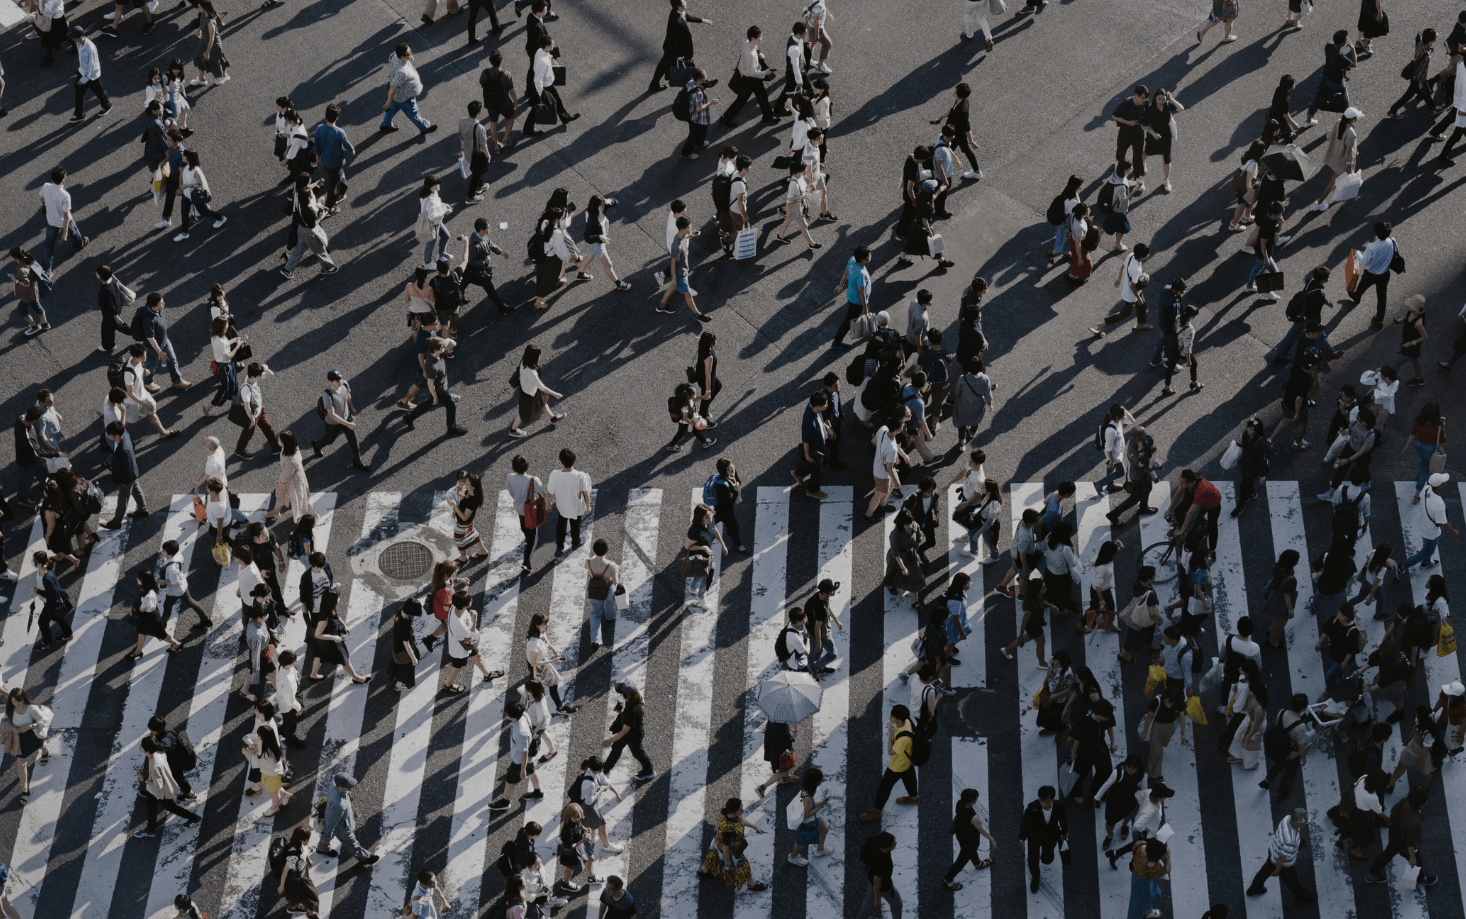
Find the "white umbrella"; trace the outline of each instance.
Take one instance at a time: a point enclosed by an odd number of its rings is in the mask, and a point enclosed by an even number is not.
[[[822,690],[817,680],[811,674],[786,670],[780,672],[759,685],[756,695],[756,703],[772,722],[787,724],[799,724],[821,709]]]

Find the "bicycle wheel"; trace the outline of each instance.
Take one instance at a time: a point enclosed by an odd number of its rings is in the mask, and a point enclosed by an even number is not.
[[[1178,575],[1176,544],[1168,541],[1153,544],[1143,549],[1140,561],[1140,566],[1151,566],[1155,571],[1154,584],[1164,584],[1176,579]]]

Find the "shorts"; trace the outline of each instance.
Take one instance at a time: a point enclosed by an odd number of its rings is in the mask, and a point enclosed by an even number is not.
[[[280,790],[283,785],[283,775],[270,775],[266,774],[261,776],[261,785],[264,792],[272,794]]]
[[[593,258],[602,257],[606,255],[606,248],[604,243],[588,243],[588,254]]]
[[[535,774],[535,766],[532,760],[527,766],[527,769],[523,768],[519,762],[512,763],[509,767],[505,777],[505,782],[511,784],[517,783],[527,776]]]
[[[489,123],[496,123],[499,121],[513,116],[513,109],[502,111],[495,109],[486,107],[485,114]]]
[[[794,844],[803,846],[814,845],[819,842],[818,818],[801,823],[796,832]]]
[[[1309,409],[1306,399],[1301,409],[1297,414],[1296,421],[1301,424],[1307,423],[1309,416]],[[1285,403],[1282,408],[1282,414],[1284,418],[1294,419],[1295,415],[1293,409]]]
[[[685,294],[690,293],[690,287],[688,274],[685,270],[679,269],[677,273],[676,286],[677,292]]]
[[[461,658],[455,657],[450,654],[448,658],[449,665],[455,668],[461,669],[466,666],[471,657],[467,656]]]

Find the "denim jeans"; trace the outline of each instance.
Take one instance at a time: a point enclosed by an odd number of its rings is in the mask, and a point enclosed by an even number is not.
[[[1295,345],[1305,328],[1305,323],[1294,323],[1285,336],[1273,350],[1272,355],[1287,358],[1291,357]],[[1327,354],[1331,355],[1335,352],[1324,333],[1318,340],[1318,345]]]
[[[345,194],[349,187],[343,163],[336,167],[325,167],[326,177],[326,199],[325,203],[327,208],[335,207],[341,196]]]
[[[1062,254],[1067,251],[1067,236],[1066,232],[1067,221],[1059,225],[1056,229],[1054,240],[1051,250]]]
[[[227,361],[219,365],[219,386],[210,402],[213,407],[220,407],[232,402],[234,396],[238,390],[237,374],[232,361]]]
[[[411,97],[404,99],[394,98],[383,118],[381,123],[382,127],[391,127],[395,116],[400,110],[414,126],[421,132],[425,132],[433,126],[423,119],[417,107],[417,101],[415,97]]]
[[[975,554],[980,554],[980,542],[986,541],[991,557],[999,554],[997,538],[993,534],[993,530],[990,524],[984,522],[984,524],[967,531],[968,549]]]
[[[617,616],[614,595],[609,593],[604,600],[589,599],[590,609],[589,618],[591,642],[595,644],[614,645],[614,626]]]
[[[1096,488],[1101,489],[1112,482],[1119,481],[1124,482],[1125,468],[1123,463],[1117,461],[1100,480],[1096,482]]]
[[[1402,575],[1415,565],[1433,558],[1439,538],[1439,536],[1430,539],[1426,539],[1420,551],[1401,562]]]
[[[56,245],[60,238],[61,228],[47,224],[41,260],[48,275],[52,273],[54,268],[54,252]],[[69,233],[69,239],[78,251],[81,247],[82,234],[73,218],[70,224]]]
[[[19,312],[22,318],[29,318],[38,323],[46,323],[46,317],[39,293],[35,302],[19,301]]]
[[[1266,259],[1257,259],[1249,275],[1247,283],[1250,286],[1254,283],[1256,276],[1264,270],[1271,272],[1277,271],[1276,265],[1273,259],[1270,257]]]
[[[690,600],[701,601],[704,597],[708,586],[708,582],[707,578],[701,577],[691,577],[683,579],[686,581],[686,594]]]
[[[435,227],[434,235],[423,245],[423,265],[435,267],[436,259],[433,253],[436,244],[438,256],[446,255],[451,238],[445,226],[440,224]]]
[[[1313,602],[1315,611],[1320,617],[1320,621],[1326,622],[1333,617],[1344,600],[1347,592],[1347,585],[1345,590],[1328,594],[1316,593]]]
[[[1159,883],[1153,879],[1144,878],[1132,872],[1131,877],[1131,890],[1127,915],[1127,919],[1142,919],[1150,909],[1155,900],[1159,897],[1161,890]]]
[[[1414,490],[1419,493],[1424,486],[1430,473],[1429,466],[1430,460],[1436,451],[1438,445],[1419,443],[1413,445],[1419,459],[1419,466]]]
[[[160,368],[165,368],[173,383],[182,382],[182,377],[178,369],[178,363],[175,352],[170,340],[166,336],[158,341],[158,345],[164,356],[160,358],[155,352],[148,350],[146,363],[150,372],[156,374]]]

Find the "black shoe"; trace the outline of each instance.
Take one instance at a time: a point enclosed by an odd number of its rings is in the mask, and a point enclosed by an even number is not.
[[[318,848],[315,853],[318,854],[333,858],[337,857],[340,854],[336,848]]]
[[[1037,893],[1039,889],[1039,880],[1035,880],[1030,883],[1029,889],[1033,893]]]
[[[669,88],[658,83],[654,84],[650,84],[647,91],[650,95],[661,91],[667,88]]]
[[[521,800],[537,800],[545,798],[543,790],[537,789],[521,795]]]
[[[499,798],[488,803],[488,809],[495,812],[506,811],[512,806],[507,798]]]
[[[420,136],[435,133],[438,129],[438,124],[434,124],[429,126],[426,130],[420,131]]]
[[[737,122],[726,117],[718,118],[718,123],[729,128],[735,128],[739,125]]]
[[[315,458],[321,458],[323,454],[322,453],[319,447],[312,445],[313,454]]]
[[[371,467],[362,462],[353,461],[351,464],[351,468],[363,471],[369,471]]]
[[[1260,896],[1266,892],[1266,887],[1249,887],[1246,891],[1246,896]]]
[[[375,864],[380,860],[381,856],[377,854],[371,854],[368,858],[359,860],[358,865],[365,867],[369,867]]]
[[[233,451],[234,455],[243,459],[247,459],[251,458],[253,454],[250,451],[237,449]]]
[[[379,131],[385,133],[391,133],[399,131],[399,127],[395,125],[379,125]]]
[[[451,437],[457,437],[466,435],[468,432],[466,428],[460,426],[456,426],[448,429],[446,436]]]

